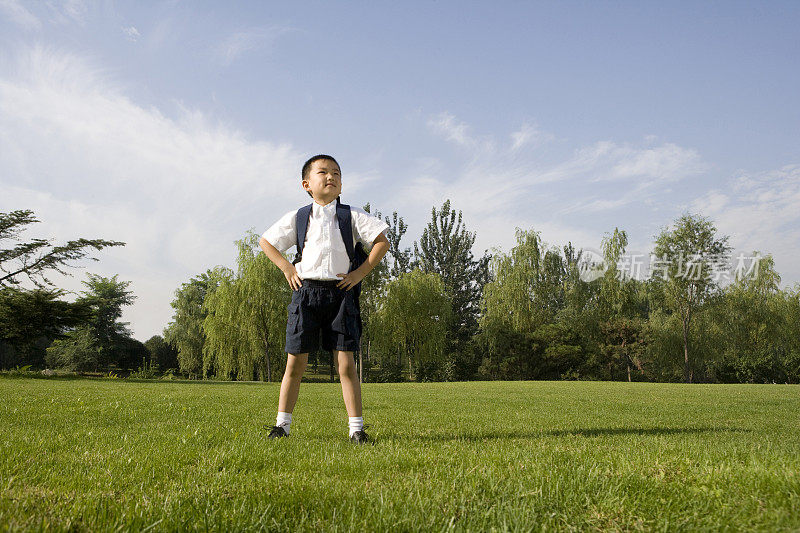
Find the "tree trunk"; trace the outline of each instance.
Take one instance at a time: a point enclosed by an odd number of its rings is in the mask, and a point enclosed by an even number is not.
[[[334,381],[334,353],[332,350],[330,353],[330,382],[333,383]]]
[[[365,359],[366,361],[370,361],[371,351],[371,339],[369,339],[367,345],[367,350]]]
[[[359,342],[358,359],[358,366],[359,382],[363,382],[363,374],[362,357],[362,353],[360,344],[360,340]]]
[[[628,382],[631,382],[630,367],[630,358],[629,358],[625,349],[626,341],[626,339],[623,335],[622,343],[621,348],[622,346],[622,354],[626,361],[627,373]]]
[[[683,322],[684,355],[684,377],[686,383],[692,383],[692,376],[690,372],[689,363],[688,336],[689,322],[689,318],[688,313]]]
[[[271,383],[271,368],[268,347],[269,349],[269,345],[266,336],[264,340],[265,348],[266,369],[267,371],[267,381]]]

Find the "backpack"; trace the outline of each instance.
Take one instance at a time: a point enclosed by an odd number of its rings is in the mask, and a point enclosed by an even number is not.
[[[351,221],[352,217],[349,205],[341,203],[337,197],[336,212],[338,225],[350,262],[350,268],[348,272],[355,270],[366,261],[368,255],[360,242],[354,244]],[[310,216],[313,203],[301,208],[297,211],[296,220],[297,252],[292,263],[297,264],[301,260]],[[358,306],[361,287],[361,281],[353,287],[355,301]]]

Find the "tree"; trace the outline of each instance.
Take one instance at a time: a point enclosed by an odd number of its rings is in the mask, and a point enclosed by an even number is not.
[[[372,363],[370,358],[372,345],[375,338],[383,333],[375,327],[373,318],[377,312],[380,302],[384,296],[389,276],[397,276],[389,272],[404,272],[403,268],[407,268],[408,262],[403,267],[394,255],[394,260],[391,269],[385,260],[379,263],[362,282],[360,298],[360,311],[363,325],[357,362],[360,380],[364,383],[365,377],[369,377],[369,369]],[[387,232],[387,238],[390,242],[390,254],[393,246],[399,251],[399,242],[406,230],[406,226],[402,218],[398,218],[396,211],[394,217],[394,225],[386,216],[386,221],[390,226]],[[363,208],[367,212],[379,218],[382,216],[379,210],[372,213],[371,207],[368,202]],[[408,256],[400,253],[400,262]],[[333,382],[333,365],[331,365],[331,376]]]
[[[66,369],[73,371],[92,371],[97,369],[102,356],[99,344],[88,327],[79,327],[63,338],[55,341],[51,346],[47,348],[46,361],[49,367]]]
[[[407,230],[407,225],[402,217],[399,217],[395,210],[391,218],[386,215],[385,220],[389,227],[386,232],[389,243],[389,254],[392,259],[391,267],[388,274],[394,279],[411,270],[412,256],[411,248],[401,248],[400,242]]]
[[[431,212],[431,220],[425,228],[418,244],[414,242],[414,253],[416,265],[423,273],[438,273],[445,288],[452,299],[453,320],[450,335],[458,351],[463,348],[465,344],[477,330],[481,294],[484,286],[489,281],[489,271],[488,267],[490,256],[486,254],[478,260],[474,259],[472,249],[475,239],[475,233],[470,233],[463,225],[461,211],[453,211],[448,199],[438,211],[434,206]]]
[[[0,287],[18,285],[23,274],[40,289],[54,284],[44,276],[49,269],[65,275],[72,275],[61,268],[71,266],[68,262],[80,260],[88,255],[87,247],[100,251],[105,247],[124,246],[125,242],[111,241],[99,239],[82,239],[72,240],[63,245],[53,246],[48,239],[35,238],[28,242],[19,242],[19,235],[27,225],[38,222],[31,210],[17,210],[7,213],[0,212],[0,242],[7,240],[18,241],[12,248],[0,248]],[[97,258],[89,257],[96,262]]]
[[[493,280],[485,285],[482,299],[484,323],[495,321],[504,323],[513,330],[522,332],[533,330],[543,324],[553,322],[558,311],[563,305],[564,297],[562,284],[564,268],[560,263],[558,253],[543,245],[539,232],[516,229],[516,246],[507,254],[497,253],[492,257],[491,268]]]
[[[213,361],[218,373],[226,376],[234,372],[239,380],[252,380],[256,372],[262,380],[271,381],[274,367],[282,362],[286,314],[286,305],[291,295],[283,274],[258,248],[259,235],[249,231],[245,238],[236,242],[238,250],[238,268],[235,276],[228,272],[219,277],[219,287],[205,299],[203,307],[208,313],[202,325],[207,339],[203,351],[205,376]]]
[[[375,341],[380,354],[382,367],[392,367],[399,370],[405,362],[408,368],[411,379],[434,379],[442,377],[441,364],[445,360],[447,344],[446,335],[452,316],[452,304],[441,279],[438,274],[428,274],[416,269],[388,283],[386,294],[375,317],[375,323],[380,332]]]
[[[492,281],[486,284],[483,292],[479,342],[485,349],[485,355],[479,371],[482,375],[495,379],[528,379],[542,376],[557,377],[562,373],[574,372],[583,349],[574,329],[568,329],[557,324],[556,319],[565,307],[568,293],[578,298],[574,284],[581,282],[577,277],[577,263],[580,253],[576,254],[571,246],[565,247],[566,261],[556,248],[550,248],[542,242],[539,232],[516,229],[516,245],[508,254],[497,252],[491,259]]]
[[[91,315],[91,308],[85,300],[72,303],[60,300],[66,291],[58,289],[44,289],[26,290],[14,287],[0,288],[0,340],[6,347],[4,355],[0,360],[0,368],[10,368],[17,365],[29,364],[35,367],[42,367],[45,363],[45,350],[53,340],[64,337],[69,330],[89,322]]]
[[[178,350],[178,360],[180,371],[187,373],[191,376],[199,375],[202,371],[203,359],[203,347],[205,340],[202,327],[207,312],[203,309],[203,303],[208,293],[214,290],[220,276],[219,272],[211,269],[191,279],[175,291],[175,299],[171,302],[174,312],[172,319],[164,331],[164,339],[172,346]]]
[[[149,352],[150,361],[156,364],[160,370],[171,369],[178,369],[179,367],[177,355],[179,354],[176,349],[164,340],[162,336],[158,335],[154,335],[143,344]]]
[[[131,338],[127,322],[120,322],[123,306],[132,304],[136,297],[127,288],[131,282],[117,281],[117,274],[110,278],[87,273],[88,281],[81,282],[88,290],[81,291],[82,296],[77,300],[91,308],[91,316],[87,323],[68,333],[65,338],[57,340],[48,349],[48,364],[63,366],[77,370],[93,370],[105,369],[114,364],[124,368],[130,368],[134,365],[133,358],[143,354],[144,347],[137,346],[131,347]]]
[[[723,290],[712,310],[711,328],[714,339],[712,348],[715,356],[713,363],[712,374],[715,379],[726,381],[766,383],[775,381],[788,382],[792,373],[790,360],[796,332],[790,334],[795,324],[787,314],[787,294],[779,290],[780,277],[775,268],[772,255],[761,256],[756,250],[751,256],[759,258],[757,270],[753,276],[739,276]]]
[[[627,381],[631,382],[631,371],[632,367],[639,370],[640,374],[644,374],[643,357],[646,340],[644,319],[638,318],[633,318],[617,315],[601,323],[600,328],[604,338],[604,343],[600,346],[608,366],[609,378],[613,380],[612,368],[613,364],[625,365]]]
[[[655,254],[658,259],[657,269],[661,274],[659,282],[664,294],[666,306],[673,312],[678,314],[682,325],[684,360],[684,381],[688,383],[694,380],[690,360],[690,348],[689,344],[691,321],[707,301],[718,292],[719,286],[714,274],[718,266],[726,263],[731,248],[727,245],[728,237],[717,237],[714,225],[704,217],[684,213],[675,223],[673,229],[664,228],[656,238]]]
[[[643,365],[645,338],[645,321],[647,317],[646,298],[641,289],[639,281],[630,277],[618,268],[628,243],[627,232],[615,228],[611,234],[606,233],[602,242],[605,270],[602,277],[597,280],[598,291],[596,295],[593,321],[597,328],[596,333],[601,357],[596,361],[602,367],[607,378],[612,379],[618,374],[615,370],[615,366],[623,366],[626,372],[627,380],[631,381],[631,366],[644,373]]]

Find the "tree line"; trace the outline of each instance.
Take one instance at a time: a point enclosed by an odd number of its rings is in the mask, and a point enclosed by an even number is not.
[[[800,380],[800,286],[782,291],[772,256],[753,252],[755,271],[736,271],[728,284],[722,284],[720,265],[730,264],[731,247],[709,219],[686,213],[655,235],[652,264],[658,274],[641,279],[626,271],[628,233],[617,228],[605,235],[598,258],[568,243],[560,248],[543,243],[539,231],[516,229],[516,244],[507,252],[472,254],[476,233],[467,229],[461,213],[448,202],[431,209],[431,217],[418,241],[407,247],[402,242],[408,226],[399,214],[372,213],[387,222],[390,250],[383,262],[363,281],[361,304],[364,329],[357,363],[363,381],[445,381],[479,379],[579,379],[645,381],[796,383]],[[279,381],[285,365],[283,343],[290,290],[282,274],[258,249],[258,235],[251,230],[237,242],[237,268],[217,266],[190,279],[174,292],[172,319],[163,332],[137,347],[119,318],[121,308],[134,298],[115,278],[90,276],[81,299],[63,308],[71,312],[47,330],[41,289],[26,292],[7,284],[0,287],[0,362],[6,369],[15,363],[98,370],[139,364],[197,378]],[[333,377],[329,353],[310,354],[311,366],[327,365]],[[41,314],[25,331],[10,317]],[[58,293],[48,293],[51,303],[57,301]]]

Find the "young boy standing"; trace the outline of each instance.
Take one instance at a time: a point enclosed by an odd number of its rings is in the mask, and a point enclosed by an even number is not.
[[[318,155],[307,160],[301,171],[302,186],[313,199],[306,226],[302,210],[288,212],[263,234],[259,244],[269,259],[281,269],[293,291],[287,320],[286,339],[287,364],[281,385],[276,425],[272,427],[269,438],[281,438],[289,435],[293,409],[298,398],[300,382],[307,364],[309,352],[318,348],[321,335],[323,349],[333,351],[341,382],[344,401],[349,418],[350,441],[361,444],[369,442],[363,423],[360,381],[357,376],[353,353],[358,348],[361,331],[360,311],[353,290],[380,261],[390,246],[383,232],[389,227],[386,223],[358,208],[340,207],[339,198],[342,187],[340,166],[332,156]],[[353,269],[349,251],[355,246],[345,246],[343,234],[351,234],[353,240],[371,248],[369,255],[361,265]],[[298,247],[299,262],[291,263],[284,258],[283,252],[298,244],[298,228],[305,227],[305,240]],[[351,231],[340,229],[349,217]]]

